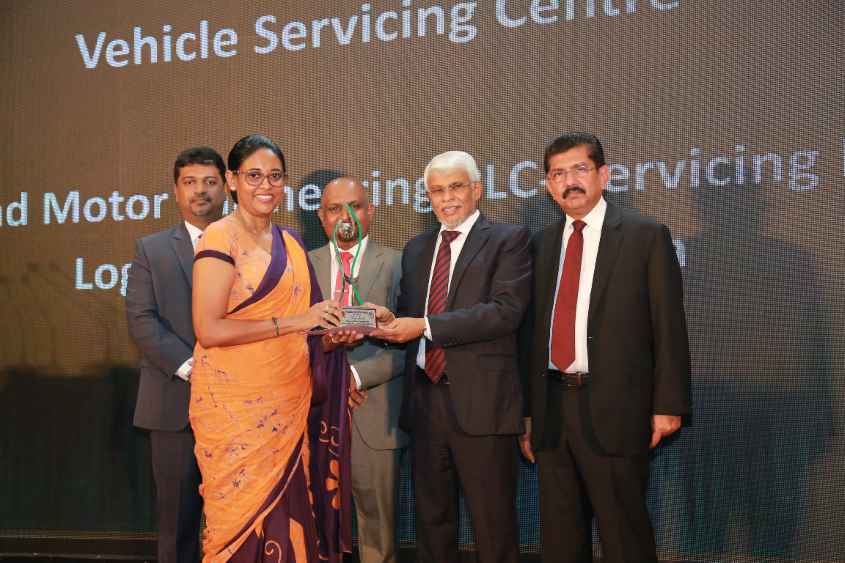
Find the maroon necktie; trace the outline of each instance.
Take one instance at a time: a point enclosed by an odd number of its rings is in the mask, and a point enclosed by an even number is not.
[[[553,363],[560,371],[564,371],[575,361],[575,322],[583,248],[583,228],[587,225],[583,221],[577,220],[572,223],[573,231],[568,240],[553,317],[552,328],[551,357]]]
[[[442,238],[437,254],[429,290],[427,315],[442,313],[445,309],[449,286],[449,277],[451,261],[451,243],[461,232],[446,230],[441,232]],[[426,373],[433,383],[437,383],[442,377],[445,372],[446,360],[443,348],[431,342],[427,342],[425,358]]]

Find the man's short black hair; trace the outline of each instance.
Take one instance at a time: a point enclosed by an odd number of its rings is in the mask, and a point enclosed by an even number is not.
[[[174,183],[178,182],[180,171],[183,167],[191,165],[206,165],[215,166],[218,170],[220,174],[221,180],[225,181],[225,174],[226,168],[221,155],[211,148],[206,146],[199,146],[190,148],[183,151],[177,156],[174,166]]]
[[[603,148],[598,138],[591,133],[585,132],[570,132],[564,134],[557,138],[548,145],[545,151],[544,158],[544,170],[547,174],[549,170],[549,160],[554,156],[566,152],[571,149],[580,146],[586,146],[588,149],[588,156],[598,168],[606,164]]]

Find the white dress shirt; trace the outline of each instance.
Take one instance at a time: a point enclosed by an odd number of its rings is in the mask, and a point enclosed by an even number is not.
[[[331,260],[331,294],[329,297],[334,298],[337,291],[337,278],[339,270],[337,252],[333,243],[329,244]],[[352,269],[351,277],[355,278],[359,275],[360,269],[363,262],[367,247],[368,241],[368,236],[365,236],[360,243],[360,253],[357,260],[351,265]],[[356,383],[356,389],[361,390],[362,386],[362,382],[356,368],[350,364],[350,370]],[[354,259],[359,245],[357,244],[345,251],[351,253]],[[350,287],[349,295],[350,299],[354,299],[354,293]],[[342,303],[341,306],[348,305]]]
[[[175,375],[186,381],[189,381],[193,365],[193,357],[189,357],[178,369],[175,373]],[[197,244],[203,233],[203,231],[189,222],[185,221],[184,223],[190,237],[192,246],[195,252]]]
[[[446,230],[458,231],[459,235],[452,241],[450,246],[451,256],[449,274],[449,284],[447,287],[447,293],[451,287],[451,280],[453,272],[461,251],[467,239],[468,234],[480,216],[480,212],[477,210],[452,230],[442,225],[437,235],[428,282],[426,287],[425,314],[424,319],[426,327],[424,334],[424,338],[421,338],[417,357],[417,364],[421,369],[425,369],[425,352],[426,338],[432,340],[431,328],[428,319],[428,297],[431,281],[436,263],[436,259],[442,240],[442,232]]]
[[[584,240],[577,301],[576,306],[575,329],[575,359],[570,366],[557,366],[552,362],[550,353],[548,368],[570,373],[582,372],[589,373],[589,364],[587,340],[587,325],[590,299],[596,263],[603,224],[607,207],[606,201],[602,197],[591,211],[581,219],[586,225],[582,231]],[[570,237],[574,230],[573,225],[574,219],[567,215],[563,235],[563,240],[559,257],[558,276],[554,294],[553,311],[556,304],[567,245]],[[549,336],[549,347],[551,351],[553,324],[553,320]]]
[[[193,248],[196,250],[197,242],[201,237],[204,231],[186,221],[184,223],[189,234]]]

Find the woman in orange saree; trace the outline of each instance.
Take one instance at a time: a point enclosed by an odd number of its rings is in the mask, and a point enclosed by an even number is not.
[[[270,217],[281,199],[286,177],[284,158],[277,146],[264,136],[251,135],[238,142],[230,153],[227,181],[239,206],[236,211],[208,227],[199,242],[195,256],[193,308],[196,337],[189,418],[196,438],[195,452],[201,470],[206,526],[203,540],[204,562],[234,561],[313,562],[342,560],[342,552],[351,548],[348,481],[348,414],[346,410],[348,370],[343,353],[324,351],[321,338],[306,336],[310,328],[336,326],[340,315],[336,302],[322,300],[301,240],[295,232],[271,224]]]

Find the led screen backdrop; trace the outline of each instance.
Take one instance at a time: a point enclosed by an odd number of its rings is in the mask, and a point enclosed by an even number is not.
[[[845,306],[845,135],[843,10],[840,2],[644,0],[509,0],[440,3],[433,0],[188,2],[92,2],[6,2],[0,9],[0,114],[0,420],[0,535],[13,538],[29,534],[146,533],[153,530],[148,446],[142,433],[131,428],[137,356],[126,331],[123,308],[126,275],[136,238],[166,228],[179,219],[172,191],[172,159],[185,147],[207,143],[224,154],[244,133],[263,132],[278,142],[288,157],[291,181],[276,220],[302,230],[311,247],[324,243],[315,212],[324,178],[341,171],[363,179],[377,208],[373,237],[397,248],[433,221],[419,178],[427,161],[442,150],[467,149],[482,166],[485,193],[480,207],[493,220],[525,223],[535,231],[559,217],[542,190],[542,149],[563,130],[593,130],[603,141],[612,168],[607,198],[656,217],[671,228],[683,270],[693,359],[694,416],[689,427],[654,455],[651,500],[661,558],[731,561],[832,561],[845,559],[845,445],[843,441]],[[520,497],[523,550],[537,551],[539,538],[534,473],[524,465]],[[410,500],[405,496],[402,542],[414,542]]]

